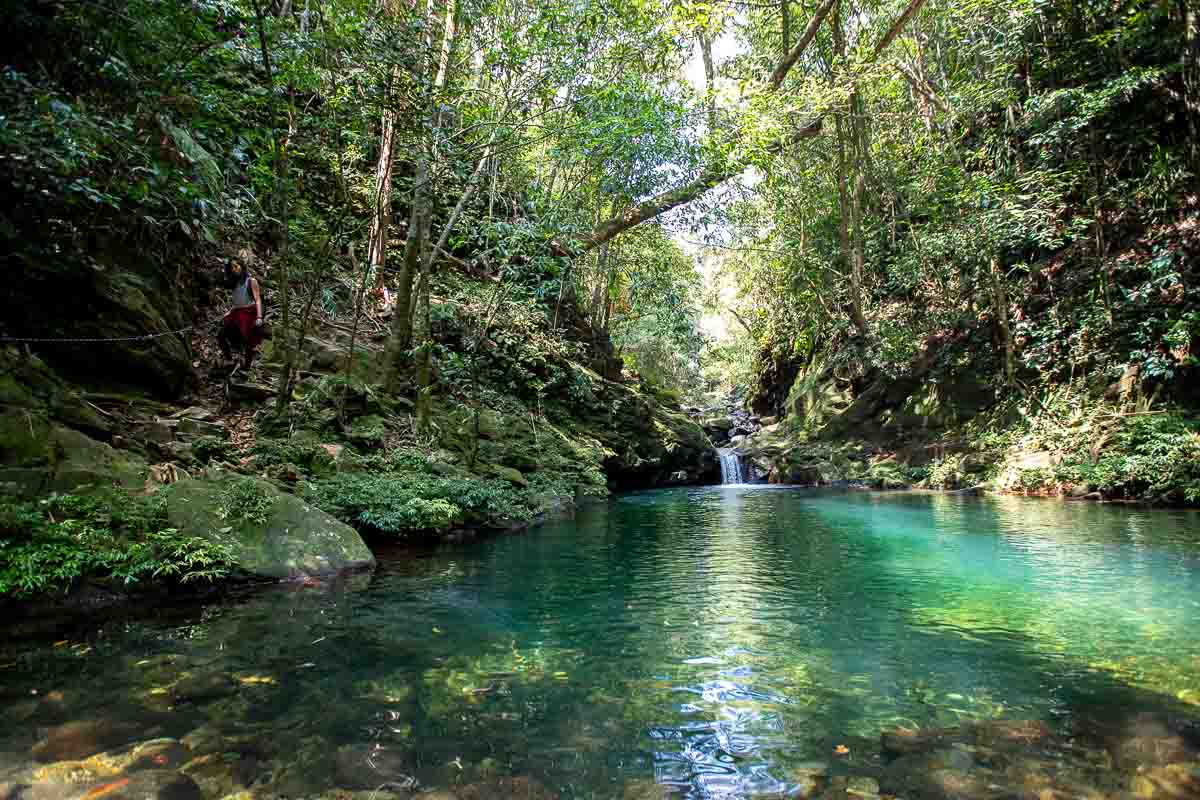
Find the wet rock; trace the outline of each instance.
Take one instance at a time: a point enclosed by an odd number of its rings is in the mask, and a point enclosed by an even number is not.
[[[31,753],[36,761],[44,763],[82,759],[128,741],[135,733],[133,726],[118,723],[108,720],[81,720],[67,723],[51,729],[43,740],[32,747]]]
[[[515,469],[498,465],[489,465],[486,470],[496,477],[518,486],[527,487],[529,482],[521,472]]]
[[[205,422],[210,422],[216,419],[216,414],[211,410],[198,406],[190,406],[171,415],[171,418],[178,420],[183,419],[195,420]]]
[[[70,785],[90,783],[116,775],[116,770],[101,769],[79,760],[57,762],[33,769],[27,777],[30,782],[41,784]]]
[[[179,770],[201,788],[204,797],[224,797],[242,790],[250,785],[256,776],[258,759],[254,753],[227,752],[212,753],[192,759]]]
[[[195,756],[205,755],[224,750],[224,738],[221,733],[216,727],[207,724],[192,731],[182,738],[181,742]]]
[[[828,765],[822,762],[812,762],[799,765],[792,770],[791,777],[791,785],[787,793],[788,797],[803,798],[816,797],[828,781]]]
[[[1144,770],[1131,779],[1130,790],[1139,800],[1181,800],[1200,797],[1200,762],[1169,764]]]
[[[246,381],[236,382],[231,381],[228,385],[229,397],[236,402],[259,403],[273,397],[276,393],[273,387],[265,384]]]
[[[223,423],[185,417],[179,420],[176,429],[177,434],[191,437],[208,436],[222,438],[227,434]]]
[[[880,790],[879,782],[874,778],[865,776],[850,777],[846,785],[846,793],[857,797],[868,798],[873,798],[878,797]]]
[[[622,800],[667,800],[672,794],[667,788],[651,779],[635,779],[625,782],[622,796]]]
[[[558,800],[559,796],[535,780],[524,776],[506,777],[462,787],[454,790],[458,800]]]
[[[221,698],[233,693],[237,690],[237,684],[230,675],[220,673],[192,674],[188,673],[179,679],[173,687],[173,694],[178,702],[194,702],[201,703]]]
[[[170,770],[153,770],[134,773],[91,787],[83,797],[89,799],[103,797],[107,800],[204,800],[204,796],[199,786],[186,775]]]
[[[134,434],[140,440],[161,444],[165,444],[174,441],[179,420],[167,419],[157,419],[150,422],[145,423],[135,429]]]
[[[386,748],[376,743],[365,745],[349,745],[339,748],[334,759],[334,773],[336,785],[359,789],[372,789],[385,784],[393,784],[397,786],[412,786],[412,766],[407,753],[395,748]]]

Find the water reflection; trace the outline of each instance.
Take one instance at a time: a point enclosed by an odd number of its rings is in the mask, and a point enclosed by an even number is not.
[[[1196,516],[1002,498],[821,492],[741,487],[634,494],[585,511],[577,521],[463,547],[396,551],[371,575],[325,586],[264,591],[242,600],[105,625],[58,640],[5,642],[0,657],[6,667],[0,697],[12,713],[0,725],[0,781],[29,777],[31,748],[56,724],[99,718],[130,726],[129,740],[165,736],[185,741],[191,760],[182,766],[209,797],[245,790],[309,797],[334,789],[445,788],[470,796],[510,796],[535,784],[566,797],[611,797],[650,786],[695,798],[735,798],[798,792],[812,772],[864,769],[884,726],[948,725],[996,717],[1043,719],[1064,730],[1095,707],[1200,704],[1200,549]]]

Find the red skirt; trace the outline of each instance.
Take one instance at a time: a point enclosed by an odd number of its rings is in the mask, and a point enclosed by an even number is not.
[[[223,326],[231,333],[235,330],[250,350],[256,349],[263,341],[263,326],[254,325],[258,317],[256,307],[249,306],[232,309],[223,317]]]

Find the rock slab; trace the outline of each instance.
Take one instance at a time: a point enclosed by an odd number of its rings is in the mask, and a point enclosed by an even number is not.
[[[282,492],[266,481],[240,476],[218,474],[215,478],[181,480],[165,490],[168,518],[171,524],[183,533],[207,539],[226,547],[237,561],[238,568],[254,576],[279,579],[329,574],[345,570],[373,566],[375,561],[371,552],[354,529],[293,495]],[[231,492],[235,487],[242,498],[255,497],[253,513],[244,509],[244,501],[233,501]]]

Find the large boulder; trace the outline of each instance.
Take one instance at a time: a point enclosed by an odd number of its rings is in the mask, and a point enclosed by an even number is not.
[[[133,454],[117,450],[78,431],[49,420],[28,410],[0,412],[0,493],[23,498],[31,498],[53,491],[68,492],[85,485],[137,487],[143,483],[146,473],[146,464]]]
[[[64,375],[86,377],[90,382],[145,389],[170,398],[182,392],[192,372],[188,338],[196,304],[181,287],[193,282],[182,277],[187,267],[171,259],[164,259],[156,248],[130,248],[121,236],[105,241],[102,232],[94,228],[89,233],[86,258],[70,253],[28,262],[21,281],[11,281],[0,299],[0,315],[5,319],[9,334],[44,339],[96,339],[104,342],[73,341],[37,343],[38,353]],[[52,297],[53,313],[46,313],[47,299]]]
[[[112,434],[108,421],[74,393],[36,356],[28,357],[11,348],[0,350],[0,493],[24,497],[33,497],[51,491],[70,491],[83,484],[139,486],[144,478],[146,465],[135,456],[116,450],[92,436],[108,438]]]
[[[292,495],[284,493],[266,481],[218,472],[203,479],[186,479],[165,489],[169,522],[183,533],[208,539],[229,548],[240,569],[252,575],[270,578],[285,578],[324,574],[374,565],[373,555],[354,529]]]

